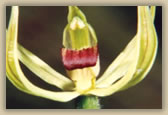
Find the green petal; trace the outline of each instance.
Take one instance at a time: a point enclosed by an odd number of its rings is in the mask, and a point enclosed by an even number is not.
[[[34,85],[27,79],[23,73],[19,64],[17,52],[17,47],[18,49],[17,42],[18,24],[18,6],[14,6],[13,8],[12,6],[12,15],[10,20],[9,29],[8,27],[6,38],[7,36],[6,51],[6,72],[7,76],[12,83],[20,90],[30,94],[42,97],[53,100],[58,101],[65,102],[69,101],[74,98],[75,98],[80,95],[79,93],[75,92],[55,92],[46,90],[38,87]]]
[[[134,59],[134,54],[136,49],[134,49],[135,45],[137,44],[136,41],[139,42],[135,39],[137,39],[137,37],[134,37],[128,45],[124,50],[124,51],[119,54],[119,55],[106,70],[102,76],[98,79],[96,83],[96,87],[99,88],[107,87],[109,86],[117,80],[124,76],[127,72],[128,71],[130,66],[132,65],[133,61],[135,58]]]
[[[72,89],[74,86],[73,82],[69,79],[57,72],[39,58],[29,51],[22,46],[18,44],[18,57],[25,66],[27,67],[35,74],[43,80],[48,83],[52,85],[54,85],[64,90]]]
[[[138,36],[140,40],[141,38],[140,51],[140,55],[138,64],[136,73],[135,74],[133,78],[123,89],[126,89],[137,84],[138,83],[142,80],[143,80],[150,70],[153,64],[156,57],[158,44],[157,40],[157,36],[154,24],[155,8],[153,5],[151,8],[151,12],[149,8],[150,7],[139,6],[138,9],[138,21],[139,19],[138,28]]]
[[[99,96],[106,96],[112,94],[116,92],[130,87],[140,82],[147,74],[151,68],[155,59],[156,54],[157,50],[157,37],[155,29],[153,22],[154,18],[154,13],[155,9],[156,8],[152,7],[151,11],[150,11],[148,6],[139,6],[138,9],[138,30],[137,34],[129,44],[133,45],[136,49],[136,51],[133,50],[135,50],[128,46],[127,47],[124,52],[122,52],[106,71],[102,77],[97,81],[97,89],[94,89],[88,93],[92,94]],[[116,83],[114,81],[118,80]],[[132,50],[133,52],[130,51]],[[106,87],[108,88],[103,88]]]
[[[114,67],[114,68],[110,66],[107,70],[105,74],[106,75],[108,75],[108,78],[107,76],[103,76],[104,78],[97,82],[96,89],[94,89],[88,92],[88,94],[92,94],[98,96],[107,96],[112,94],[118,91],[119,90],[129,82],[132,78],[136,70],[136,67],[138,62],[140,41],[139,40],[137,37],[134,37],[134,38],[128,45],[125,49],[117,58],[112,64]],[[108,85],[112,82],[108,80],[112,80],[114,82],[116,79],[118,81],[112,85]],[[119,75],[121,79],[120,79],[119,81],[118,79],[120,78],[118,77]],[[111,69],[109,68],[112,68],[112,71],[110,71]],[[122,75],[124,76],[121,78]],[[124,70],[125,68],[126,70],[126,71]],[[125,71],[124,72],[124,73],[121,72]],[[118,73],[123,73],[121,74],[120,74]],[[126,68],[125,66],[126,64]],[[121,70],[120,68],[121,66]],[[128,57],[130,58],[127,58]]]
[[[18,10],[16,6],[14,6],[13,8],[12,6],[12,10],[9,26],[7,31],[6,29],[6,71],[7,77],[13,84],[15,86],[19,89],[25,92],[30,93],[24,86],[20,80],[16,71],[17,71],[15,67],[16,62],[15,61],[16,57],[14,53],[16,53],[16,49],[14,48],[15,44],[16,46],[15,39],[17,39],[18,25]]]
[[[134,85],[140,82],[147,74],[151,68],[155,59],[156,54],[157,50],[157,38],[156,33],[153,22],[154,18],[154,13],[155,9],[156,8],[152,7],[151,11],[150,11],[148,6],[139,6],[138,9],[138,30],[137,34],[129,44],[133,45],[136,49],[136,50],[128,46],[127,47],[117,58],[109,67],[104,74],[97,82],[97,89],[91,91],[88,93],[93,94],[99,96],[106,96],[121,90],[125,89]]]
[[[151,12],[152,20],[154,21],[155,18],[156,6],[151,6],[150,10]]]
[[[140,15],[144,14],[148,14],[150,17],[150,12],[143,12],[142,14],[139,8],[138,16],[140,21],[139,20],[139,24],[143,24],[142,23],[141,21],[148,21],[148,23],[150,22],[151,24],[148,29],[149,30],[148,33],[142,28],[146,28],[147,25],[143,25],[143,27],[140,25],[138,27],[138,32],[136,36],[139,38],[137,39],[141,39],[141,45],[140,54],[139,65],[143,63],[144,68],[143,66],[140,70],[140,66],[138,66],[137,71],[141,70],[143,67],[144,73],[144,75],[137,77],[139,80],[143,78],[147,73],[150,69],[152,65],[155,58],[156,53],[157,49],[157,41],[156,32],[153,23],[153,21],[150,21],[152,20],[148,18],[148,20],[141,17],[143,16]],[[130,49],[130,51],[128,49],[127,52],[121,53],[107,69],[103,75],[97,81],[97,87],[105,87],[109,86],[117,80],[124,76],[125,74],[128,70],[129,65],[131,65],[130,61],[129,56],[128,56],[130,52],[132,49]],[[155,13],[155,7],[151,7],[151,13],[153,18],[151,19],[154,20]],[[147,50],[145,50],[149,52],[144,52],[143,49],[145,49],[146,45],[145,47],[146,42],[150,37],[150,42],[148,43]],[[143,36],[146,35],[143,33],[146,33],[148,34],[148,39],[145,39],[147,38]],[[141,7],[141,10],[145,8],[148,9],[148,7]],[[145,60],[142,59],[144,56],[146,57]],[[135,38],[136,37],[132,38],[135,39]],[[132,39],[131,43],[133,41]],[[146,62],[144,61],[147,60]],[[149,33],[150,31],[150,35]],[[143,62],[141,61],[143,60]],[[135,76],[137,76],[136,74]],[[145,68],[146,67],[146,70]]]

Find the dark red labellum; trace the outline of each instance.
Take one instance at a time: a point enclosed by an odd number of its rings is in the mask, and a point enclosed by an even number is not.
[[[82,69],[80,68],[95,66],[97,61],[98,55],[98,47],[96,46],[93,47],[80,50],[75,50],[63,48],[61,49],[62,61],[64,65],[64,66],[67,70],[80,69],[78,68]]]

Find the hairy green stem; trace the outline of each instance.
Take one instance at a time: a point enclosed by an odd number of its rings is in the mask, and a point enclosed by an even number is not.
[[[98,97],[94,96],[82,96],[78,97],[76,101],[76,105],[77,107],[75,108],[80,109],[101,109],[101,105],[100,105]]]

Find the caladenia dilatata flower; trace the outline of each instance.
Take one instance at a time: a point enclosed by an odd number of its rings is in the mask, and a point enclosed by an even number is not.
[[[145,78],[145,77],[150,70],[154,62],[157,51],[157,37],[155,28],[154,24],[155,10],[155,6],[138,6],[138,16],[137,33],[125,48],[109,66],[105,71],[103,75],[99,79],[95,78],[98,76],[100,70],[98,45],[98,41],[95,32],[93,28],[88,22],[85,16],[79,8],[75,6],[69,6],[68,23],[65,28],[63,34],[63,48],[61,49],[62,61],[67,73],[68,77],[64,76],[53,69],[47,64],[38,57],[26,49],[18,43],[18,28],[19,6],[13,6],[10,21],[9,26],[6,31],[6,74],[8,79],[12,82],[15,87],[24,92],[33,95],[38,96],[52,100],[62,102],[66,102],[71,100],[79,96],[84,96],[83,98],[79,99],[78,108],[91,109],[96,109],[100,108],[98,97],[102,97],[112,95],[112,94],[126,89],[135,85]],[[19,60],[35,74],[40,78],[49,84],[53,85],[61,89],[61,92],[57,92],[44,89],[37,86],[30,82],[24,74],[20,67]]]

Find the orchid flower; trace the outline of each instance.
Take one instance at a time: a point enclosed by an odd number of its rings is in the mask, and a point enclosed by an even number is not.
[[[103,75],[99,79],[95,78],[98,76],[100,70],[98,46],[98,42],[96,34],[92,26],[88,23],[86,18],[82,11],[77,7],[73,6],[69,6],[68,23],[65,28],[63,34],[63,47],[61,50],[62,57],[62,61],[67,73],[68,77],[67,77],[56,71],[34,54],[28,50],[18,43],[18,27],[19,7],[13,5],[9,25],[6,31],[6,73],[7,77],[12,83],[15,87],[24,92],[32,95],[41,97],[56,101],[62,102],[66,102],[71,100],[81,95],[88,96],[92,95],[100,97],[108,96],[120,91],[124,90],[135,85],[144,79],[147,74],[150,70],[154,62],[156,56],[157,50],[157,37],[155,28],[154,24],[155,10],[155,6],[137,6],[138,10],[137,14],[138,18],[137,31],[136,35],[135,35],[125,48],[116,58],[109,66],[105,71]],[[37,86],[30,82],[24,74],[19,64],[19,60],[35,74],[41,79],[48,83],[57,87],[61,89],[61,92],[52,91],[41,88]]]

